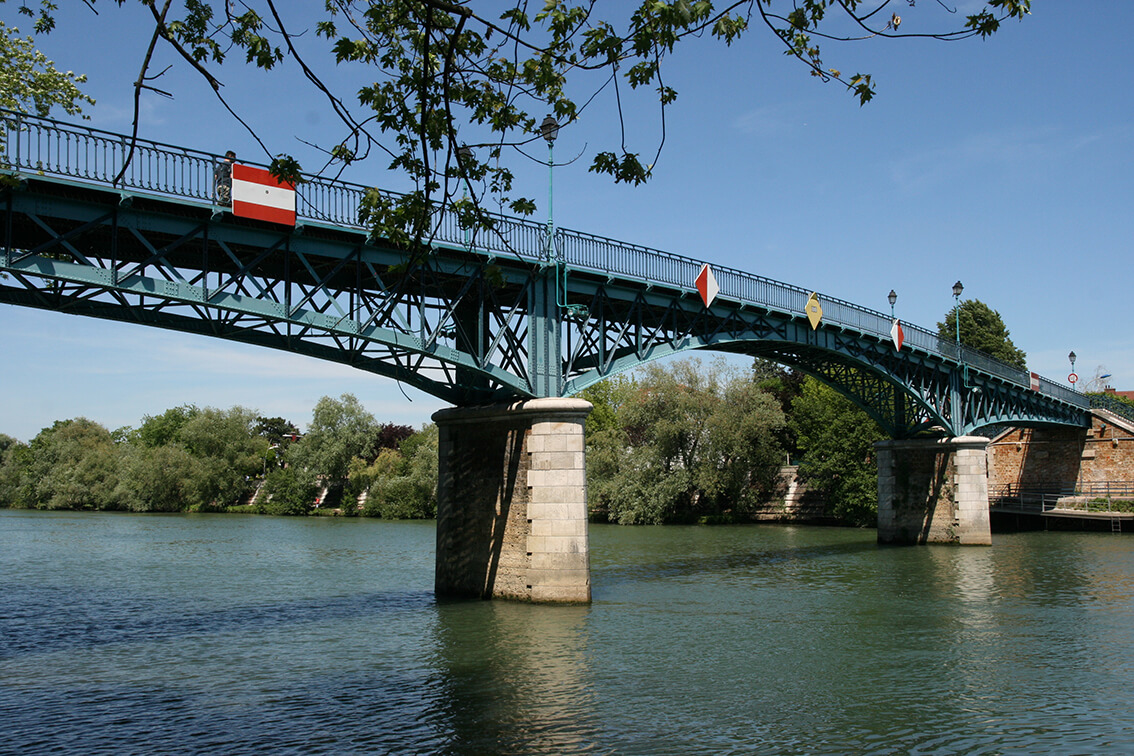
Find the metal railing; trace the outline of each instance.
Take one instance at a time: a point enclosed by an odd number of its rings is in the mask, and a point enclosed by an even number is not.
[[[9,170],[55,175],[103,184],[113,183],[130,151],[131,137],[84,126],[0,109],[0,165]],[[641,283],[690,291],[703,262],[578,231],[557,229],[553,242],[559,262],[573,269],[623,277]],[[117,187],[209,203],[215,202],[214,171],[221,159],[220,155],[137,138],[131,161]],[[297,215],[301,218],[367,231],[359,220],[365,197],[374,191],[393,201],[399,194],[338,180],[304,174],[297,188]],[[721,297],[744,305],[804,316],[809,290],[742,271],[713,265]],[[529,262],[547,262],[547,233],[545,225],[489,212],[493,230],[477,232],[474,242],[477,251],[512,256]],[[903,323],[906,346],[949,359],[1026,389],[1030,384],[1030,373],[1007,364],[916,325]],[[891,320],[884,313],[823,295],[823,323],[868,334],[883,340],[889,339]],[[455,213],[445,210],[435,219],[435,241],[460,247],[470,245],[469,231],[460,227]],[[1089,402],[1082,394],[1042,377],[1039,392],[1071,405],[1086,408]]]
[[[1130,511],[1130,502],[1134,501],[1134,482],[1124,481],[1083,481],[1076,483],[1033,484],[1025,486],[1018,484],[1001,484],[989,486],[988,498],[991,507],[1000,510],[1027,513],[1046,513],[1054,510],[1073,511],[1096,514],[1108,514]]]
[[[1100,394],[1093,393],[1087,395],[1090,407],[1107,410],[1128,420],[1134,421],[1134,406],[1116,397],[1104,393]]]

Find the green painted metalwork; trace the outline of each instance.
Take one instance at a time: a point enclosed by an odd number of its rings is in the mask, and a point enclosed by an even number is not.
[[[314,178],[299,187],[301,225],[294,230],[232,217],[211,203],[213,155],[151,142],[141,143],[122,187],[110,187],[128,138],[86,128],[0,113],[6,170],[19,184],[4,190],[3,269],[11,276],[0,284],[0,301],[199,333],[303,353],[392,377],[459,405],[535,396],[564,396],[645,362],[694,348],[764,356],[818,376],[862,406],[895,438],[926,432],[960,435],[994,423],[1087,425],[1087,398],[1045,378],[1034,391],[1028,374],[910,324],[900,354],[890,343],[891,319],[882,313],[823,295],[824,323],[813,331],[804,316],[809,291],[737,270],[713,267],[721,291],[710,309],[704,307],[694,287],[700,261],[579,232],[554,230],[554,260],[547,260],[547,226],[499,217],[493,234],[470,238],[449,214],[438,214],[429,249],[411,252],[385,243],[351,221],[365,188]]]
[[[1091,408],[1103,409],[1111,412],[1131,421],[1134,421],[1134,406],[1116,397],[1103,393],[1092,393],[1087,395]]]

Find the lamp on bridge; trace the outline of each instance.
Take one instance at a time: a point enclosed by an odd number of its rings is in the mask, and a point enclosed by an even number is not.
[[[474,157],[474,153],[471,147],[466,144],[462,144],[457,151],[459,175],[462,180],[467,177],[469,165]]]
[[[895,319],[894,318],[894,310],[895,306],[898,296],[892,288],[888,295],[888,299],[891,309],[891,320]]]
[[[960,297],[964,288],[962,283],[959,280],[953,285],[952,290],[955,300],[955,314],[956,336],[956,340],[959,356],[961,347],[960,336]]]
[[[459,173],[463,188],[463,192],[462,199],[467,199],[468,177],[468,169],[473,159],[474,155],[473,150],[467,145],[462,145],[457,151]],[[467,225],[464,229],[465,244],[466,248],[471,248],[470,228]]]
[[[553,251],[554,228],[552,211],[553,205],[553,196],[552,192],[553,182],[553,146],[559,130],[558,121],[549,113],[540,125],[540,133],[549,145],[549,156],[548,160],[549,174],[549,190],[546,257],[550,261]]]
[[[964,288],[962,283],[959,280],[953,285],[952,290],[955,300],[955,315],[956,331],[957,357],[962,369],[962,385],[967,389],[971,390],[975,394],[981,393],[981,387],[970,385],[968,367],[962,351],[960,337],[960,297]]]
[[[1075,387],[1075,382],[1077,379],[1075,372],[1075,364],[1077,356],[1074,351],[1071,351],[1068,356],[1071,364],[1071,372],[1069,378],[1071,381],[1073,389]]]

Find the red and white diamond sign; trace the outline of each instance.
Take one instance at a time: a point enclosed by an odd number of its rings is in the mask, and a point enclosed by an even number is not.
[[[890,332],[896,351],[900,351],[901,348],[904,341],[904,333],[899,320],[895,318]]]
[[[296,221],[296,195],[294,185],[288,182],[279,182],[267,170],[238,164],[233,164],[232,169],[232,189],[233,215],[294,226]]]
[[[719,287],[709,265],[706,263],[702,267],[695,280],[696,287],[701,296],[705,306],[708,307],[716,297],[719,291]]]

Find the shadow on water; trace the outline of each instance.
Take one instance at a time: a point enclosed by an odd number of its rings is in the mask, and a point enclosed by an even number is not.
[[[110,592],[94,589],[37,587],[33,585],[7,585],[0,606],[0,659],[35,654],[52,653],[71,648],[88,648],[110,644],[150,643],[206,634],[262,633],[270,630],[316,622],[337,622],[372,618],[376,620],[392,613],[423,610],[435,602],[431,590],[384,593],[363,593],[289,601],[278,601],[198,611],[186,607],[184,600],[176,597],[124,596],[118,591]],[[44,611],[49,611],[55,621],[43,622]]]
[[[772,543],[758,537],[735,542],[735,549],[721,553],[688,553],[691,547],[688,543],[683,543],[673,550],[685,553],[672,557],[662,555],[644,558],[637,552],[634,559],[623,562],[616,557],[595,560],[599,565],[592,564],[592,570],[601,574],[594,582],[607,586],[630,581],[691,577],[703,573],[745,572],[822,560],[842,560],[855,555],[873,553],[884,547],[873,541],[873,530],[868,538],[862,538],[862,531],[850,531],[852,540],[845,540],[848,534],[840,533],[831,542],[783,545],[785,529],[775,528]],[[758,529],[773,526],[742,526],[737,531],[759,533]],[[713,528],[708,537],[718,536],[719,530]],[[766,544],[753,548],[752,540]]]

